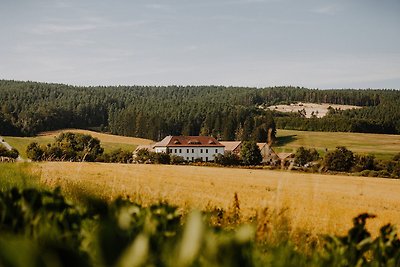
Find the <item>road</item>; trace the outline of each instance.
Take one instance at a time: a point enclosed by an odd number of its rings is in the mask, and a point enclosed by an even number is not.
[[[12,146],[7,143],[1,135],[0,138],[0,144],[4,146],[5,147],[7,148],[5,149],[11,150],[12,148]],[[17,160],[16,158],[16,161],[21,162],[25,161],[21,156],[18,156]]]

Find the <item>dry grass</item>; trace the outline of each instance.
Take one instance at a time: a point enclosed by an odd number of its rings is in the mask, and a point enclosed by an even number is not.
[[[41,170],[41,178],[44,183],[51,186],[60,185],[71,191],[77,190],[111,199],[121,195],[130,197],[145,204],[163,199],[182,207],[190,207],[202,209],[217,206],[228,210],[232,203],[233,196],[236,191],[240,202],[241,213],[245,216],[252,216],[258,212],[262,212],[266,208],[277,210],[288,208],[287,214],[293,229],[302,230],[316,234],[344,234],[352,225],[351,219],[360,213],[367,212],[376,214],[377,218],[370,221],[368,227],[375,234],[382,225],[390,222],[400,226],[400,181],[387,179],[295,173],[280,171],[257,170],[188,166],[107,164],[93,163],[42,163],[37,165]]]

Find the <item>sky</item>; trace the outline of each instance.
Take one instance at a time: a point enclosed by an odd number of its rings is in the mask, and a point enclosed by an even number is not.
[[[197,0],[109,0],[0,0],[0,79],[25,80],[83,85],[216,85],[262,87],[291,85],[312,88],[387,88],[400,89],[400,0]]]

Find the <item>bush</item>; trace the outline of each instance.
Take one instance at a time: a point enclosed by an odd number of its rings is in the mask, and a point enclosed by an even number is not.
[[[40,161],[43,159],[44,153],[44,149],[36,142],[32,142],[27,146],[27,150],[26,153],[28,158],[34,161]]]
[[[225,166],[233,166],[240,165],[241,162],[239,156],[236,154],[230,151],[225,151],[224,155],[220,154],[216,155],[215,158],[215,163]]]
[[[355,158],[355,163],[354,170],[358,172],[365,170],[376,170],[375,157],[374,155],[356,155]]]
[[[150,153],[151,157],[151,161],[152,163],[161,164],[170,164],[171,159],[169,154],[165,153],[158,153],[152,152]]]
[[[303,147],[299,147],[296,152],[295,155],[295,163],[301,166],[303,166],[310,162],[314,161],[319,159],[319,153],[315,150],[317,149],[307,149]]]
[[[181,156],[175,155],[171,154],[173,155],[170,155],[170,164],[179,165],[179,164],[183,164],[185,161],[185,159]]]
[[[109,153],[104,154],[104,157],[105,161],[103,162],[120,163],[130,163],[132,160],[132,152],[128,151],[125,151],[121,149],[117,149]]]
[[[324,161],[324,165],[327,170],[336,171],[348,172],[353,167],[355,162],[355,158],[353,152],[344,147],[338,146],[334,151],[328,152],[325,156]]]
[[[17,150],[13,148],[10,150],[6,149],[4,146],[0,145],[0,156],[12,158],[14,159],[18,158],[19,154],[18,150]]]
[[[144,163],[150,161],[151,156],[151,152],[148,149],[144,148],[138,150],[135,155],[134,160],[139,163]]]

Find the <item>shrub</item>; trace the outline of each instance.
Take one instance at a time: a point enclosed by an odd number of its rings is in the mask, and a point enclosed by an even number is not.
[[[307,149],[303,147],[299,147],[296,152],[295,155],[295,163],[301,166],[303,166],[310,162],[314,161],[319,159],[319,153],[315,150],[317,149]]]
[[[13,148],[10,150],[6,149],[4,146],[0,145],[0,156],[12,158],[14,159],[18,158],[19,154],[18,150],[17,150]]]
[[[163,164],[170,164],[171,159],[169,154],[165,153],[159,153],[151,152],[151,161],[152,163]]]
[[[128,163],[132,161],[132,152],[123,150],[121,149],[116,149],[109,153],[104,154],[104,156],[105,162],[120,163]]]
[[[32,142],[27,146],[27,150],[26,153],[28,158],[34,161],[39,161],[43,159],[44,153],[44,149],[36,142]]]
[[[230,151],[224,151],[226,152],[222,155],[223,154],[217,154],[215,157],[215,163],[225,166],[233,166],[240,165],[240,159],[238,155]]]
[[[150,161],[151,154],[149,150],[145,148],[141,149],[139,149],[136,153],[134,158],[136,162],[140,163],[144,163],[148,161]]]
[[[179,164],[183,164],[185,161],[185,159],[181,156],[175,155],[171,154],[173,155],[170,155],[170,164],[179,165]]]
[[[355,159],[355,163],[354,170],[359,172],[365,170],[374,170],[376,169],[375,156],[373,155],[356,155],[354,159]]]
[[[328,152],[325,156],[324,161],[324,165],[327,170],[348,172],[354,166],[355,158],[353,152],[344,147],[338,146],[334,151]]]

